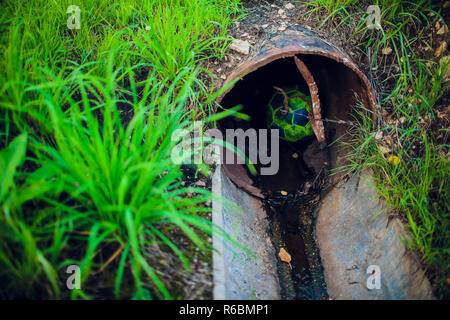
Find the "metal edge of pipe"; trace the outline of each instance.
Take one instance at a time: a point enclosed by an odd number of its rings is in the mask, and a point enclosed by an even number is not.
[[[314,55],[326,57],[344,65],[355,73],[364,85],[364,89],[367,94],[368,109],[375,110],[376,106],[375,92],[368,79],[347,54],[340,49],[321,37],[316,32],[297,26],[292,26],[282,33],[275,34],[263,43],[256,56],[250,58],[245,62],[238,66],[235,71],[230,74],[224,84],[225,87],[235,80],[243,80],[245,76],[270,63],[278,59],[293,58],[298,54],[307,55]],[[259,198],[263,198],[261,190],[251,184],[254,182],[248,177],[242,165],[236,164],[224,164],[223,167],[228,177],[237,185],[242,188],[255,197]],[[218,98],[219,105],[223,99],[233,88],[234,84],[228,87]],[[315,87],[312,83],[307,82],[310,89]],[[323,130],[317,130],[317,134],[320,136]]]
[[[214,281],[213,296],[214,300],[225,300],[226,298],[225,284],[226,276],[224,253],[224,241],[213,229],[213,238],[212,236],[214,250],[213,253],[213,277]],[[213,199],[212,204],[212,223],[223,231],[224,227],[222,210],[222,206],[220,202]],[[220,196],[222,195],[222,185],[220,182],[222,179],[222,171],[219,164],[214,171],[212,179],[212,190],[213,194]]]
[[[243,210],[243,214],[229,208],[225,208],[218,200],[213,199],[212,210],[212,221],[217,227],[226,232],[229,236],[255,254],[256,258],[233,245],[213,229],[213,281],[214,285],[212,297],[216,300],[277,300],[281,298],[277,267],[276,253],[268,233],[268,219],[261,200],[253,197],[243,190],[235,186],[225,174],[221,165],[216,165],[212,180],[212,191],[215,196],[234,202]]]

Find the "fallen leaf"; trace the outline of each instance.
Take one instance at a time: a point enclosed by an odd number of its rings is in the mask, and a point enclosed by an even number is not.
[[[388,146],[392,146],[394,143],[394,141],[392,137],[388,136],[387,135],[384,139],[384,140]]]
[[[288,194],[288,192],[287,192],[283,190],[282,189],[281,193],[283,196],[287,196]]]
[[[389,157],[388,162],[395,166],[397,166],[400,162],[400,158],[394,155],[393,155]]]
[[[281,261],[285,262],[290,264],[291,261],[291,257],[289,253],[283,248],[281,248],[278,255]]]
[[[437,31],[437,35],[445,35],[443,34],[448,33],[448,28],[446,24],[445,24]]]
[[[446,41],[442,41],[439,47],[436,49],[435,54],[434,54],[437,59],[443,52],[447,49],[447,43]]]
[[[296,7],[291,3],[287,3],[285,6],[286,9],[291,10],[289,9],[293,9]]]
[[[382,49],[382,54],[387,55],[391,54],[392,53],[392,49],[390,47],[386,47]]]

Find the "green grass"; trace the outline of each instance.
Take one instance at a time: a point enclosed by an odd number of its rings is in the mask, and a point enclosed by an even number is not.
[[[443,78],[449,65],[433,57],[434,50],[439,43],[434,42],[427,36],[437,20],[443,23],[437,7],[432,6],[430,1],[387,1],[371,3],[344,4],[345,9],[332,6],[332,1],[326,1],[308,6],[318,5],[310,12],[321,19],[320,10],[327,11],[326,19],[340,15],[340,22],[336,28],[344,24],[352,25],[353,37],[369,59],[370,67],[379,78],[379,100],[381,107],[392,110],[389,122],[374,122],[372,113],[360,106],[356,108],[355,124],[358,129],[353,129],[351,147],[353,151],[348,154],[348,165],[339,169],[353,172],[366,168],[372,168],[375,176],[379,193],[389,206],[396,209],[402,218],[410,235],[407,245],[418,252],[427,269],[438,297],[448,299],[450,292],[447,280],[450,276],[448,266],[450,255],[449,198],[448,192],[450,188],[449,175],[450,169],[448,153],[449,145],[442,142],[447,140],[449,133],[446,127],[437,128],[445,123],[438,117],[436,109],[444,103],[443,97],[449,92],[450,84]],[[367,15],[364,10],[370,4],[378,4],[381,9],[381,25],[383,30],[369,29],[366,25]],[[430,60],[422,60],[420,51],[427,47],[430,48]],[[388,55],[382,54],[382,49],[390,46],[392,53]],[[392,156],[398,157],[399,163],[395,165]],[[381,119],[381,114],[377,114],[377,118]]]
[[[359,2],[356,0],[339,0],[335,1],[329,0],[312,0],[310,1],[305,1],[304,3],[309,9],[307,13],[309,15],[314,15],[322,20],[320,26],[322,26],[328,21],[336,21],[336,18],[344,19],[350,15],[348,8],[353,5],[357,4]]]
[[[150,1],[132,0],[110,1],[100,0],[81,3],[81,30],[68,30],[66,8],[73,2],[36,0],[25,3],[7,0],[1,7],[0,68],[0,164],[1,195],[0,200],[0,298],[103,298],[96,289],[102,276],[111,275],[112,283],[107,289],[106,297],[123,298],[177,298],[164,281],[167,277],[151,264],[146,249],[155,242],[175,256],[187,272],[191,263],[188,251],[173,238],[174,230],[206,253],[213,249],[204,236],[215,228],[205,216],[210,210],[205,204],[213,195],[203,189],[180,186],[184,176],[179,165],[170,159],[177,142],[170,139],[177,130],[190,128],[194,119],[210,121],[221,117],[208,118],[214,97],[213,90],[200,76],[202,60],[213,58],[221,59],[228,44],[226,33],[228,25],[240,14],[239,1],[183,0]],[[81,267],[81,289],[71,291],[66,288],[66,267],[75,263]]]

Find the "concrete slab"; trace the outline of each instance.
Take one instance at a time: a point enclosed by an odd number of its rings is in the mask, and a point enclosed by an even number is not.
[[[218,164],[213,176],[213,193],[237,204],[244,212],[239,212],[238,208],[224,204],[219,201],[213,201],[213,211],[212,215],[213,223],[225,230],[232,238],[255,254],[256,258],[235,246],[216,233],[213,234],[213,244],[218,252],[213,252],[214,299],[235,299],[239,300],[260,299],[280,299],[280,288],[277,271],[276,258],[276,253],[268,234],[268,220],[262,202],[236,187],[224,173],[222,167]]]
[[[397,217],[390,219],[386,208],[379,199],[370,174],[366,172],[360,176],[355,176],[340,187],[336,187],[326,195],[322,201],[317,213],[316,233],[322,259],[329,296],[334,299],[434,299],[429,281],[425,276],[417,257],[407,248],[401,239],[408,236]],[[370,265],[380,267],[373,276],[380,275],[380,288],[368,289],[367,282],[370,275],[367,271]],[[374,218],[380,211],[384,212]]]

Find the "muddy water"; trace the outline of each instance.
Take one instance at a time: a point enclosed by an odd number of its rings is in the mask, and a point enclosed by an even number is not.
[[[325,171],[327,164],[327,152],[319,150],[314,138],[310,138],[295,144],[281,142],[280,147],[280,170],[275,176],[259,176],[258,185],[266,196],[265,203],[266,209],[271,220],[271,231],[272,240],[278,253],[282,247],[291,255],[292,260],[290,264],[278,260],[278,270],[282,292],[282,298],[289,299],[311,300],[328,298],[319,253],[314,237],[314,210],[318,203],[320,191],[325,181]]]

